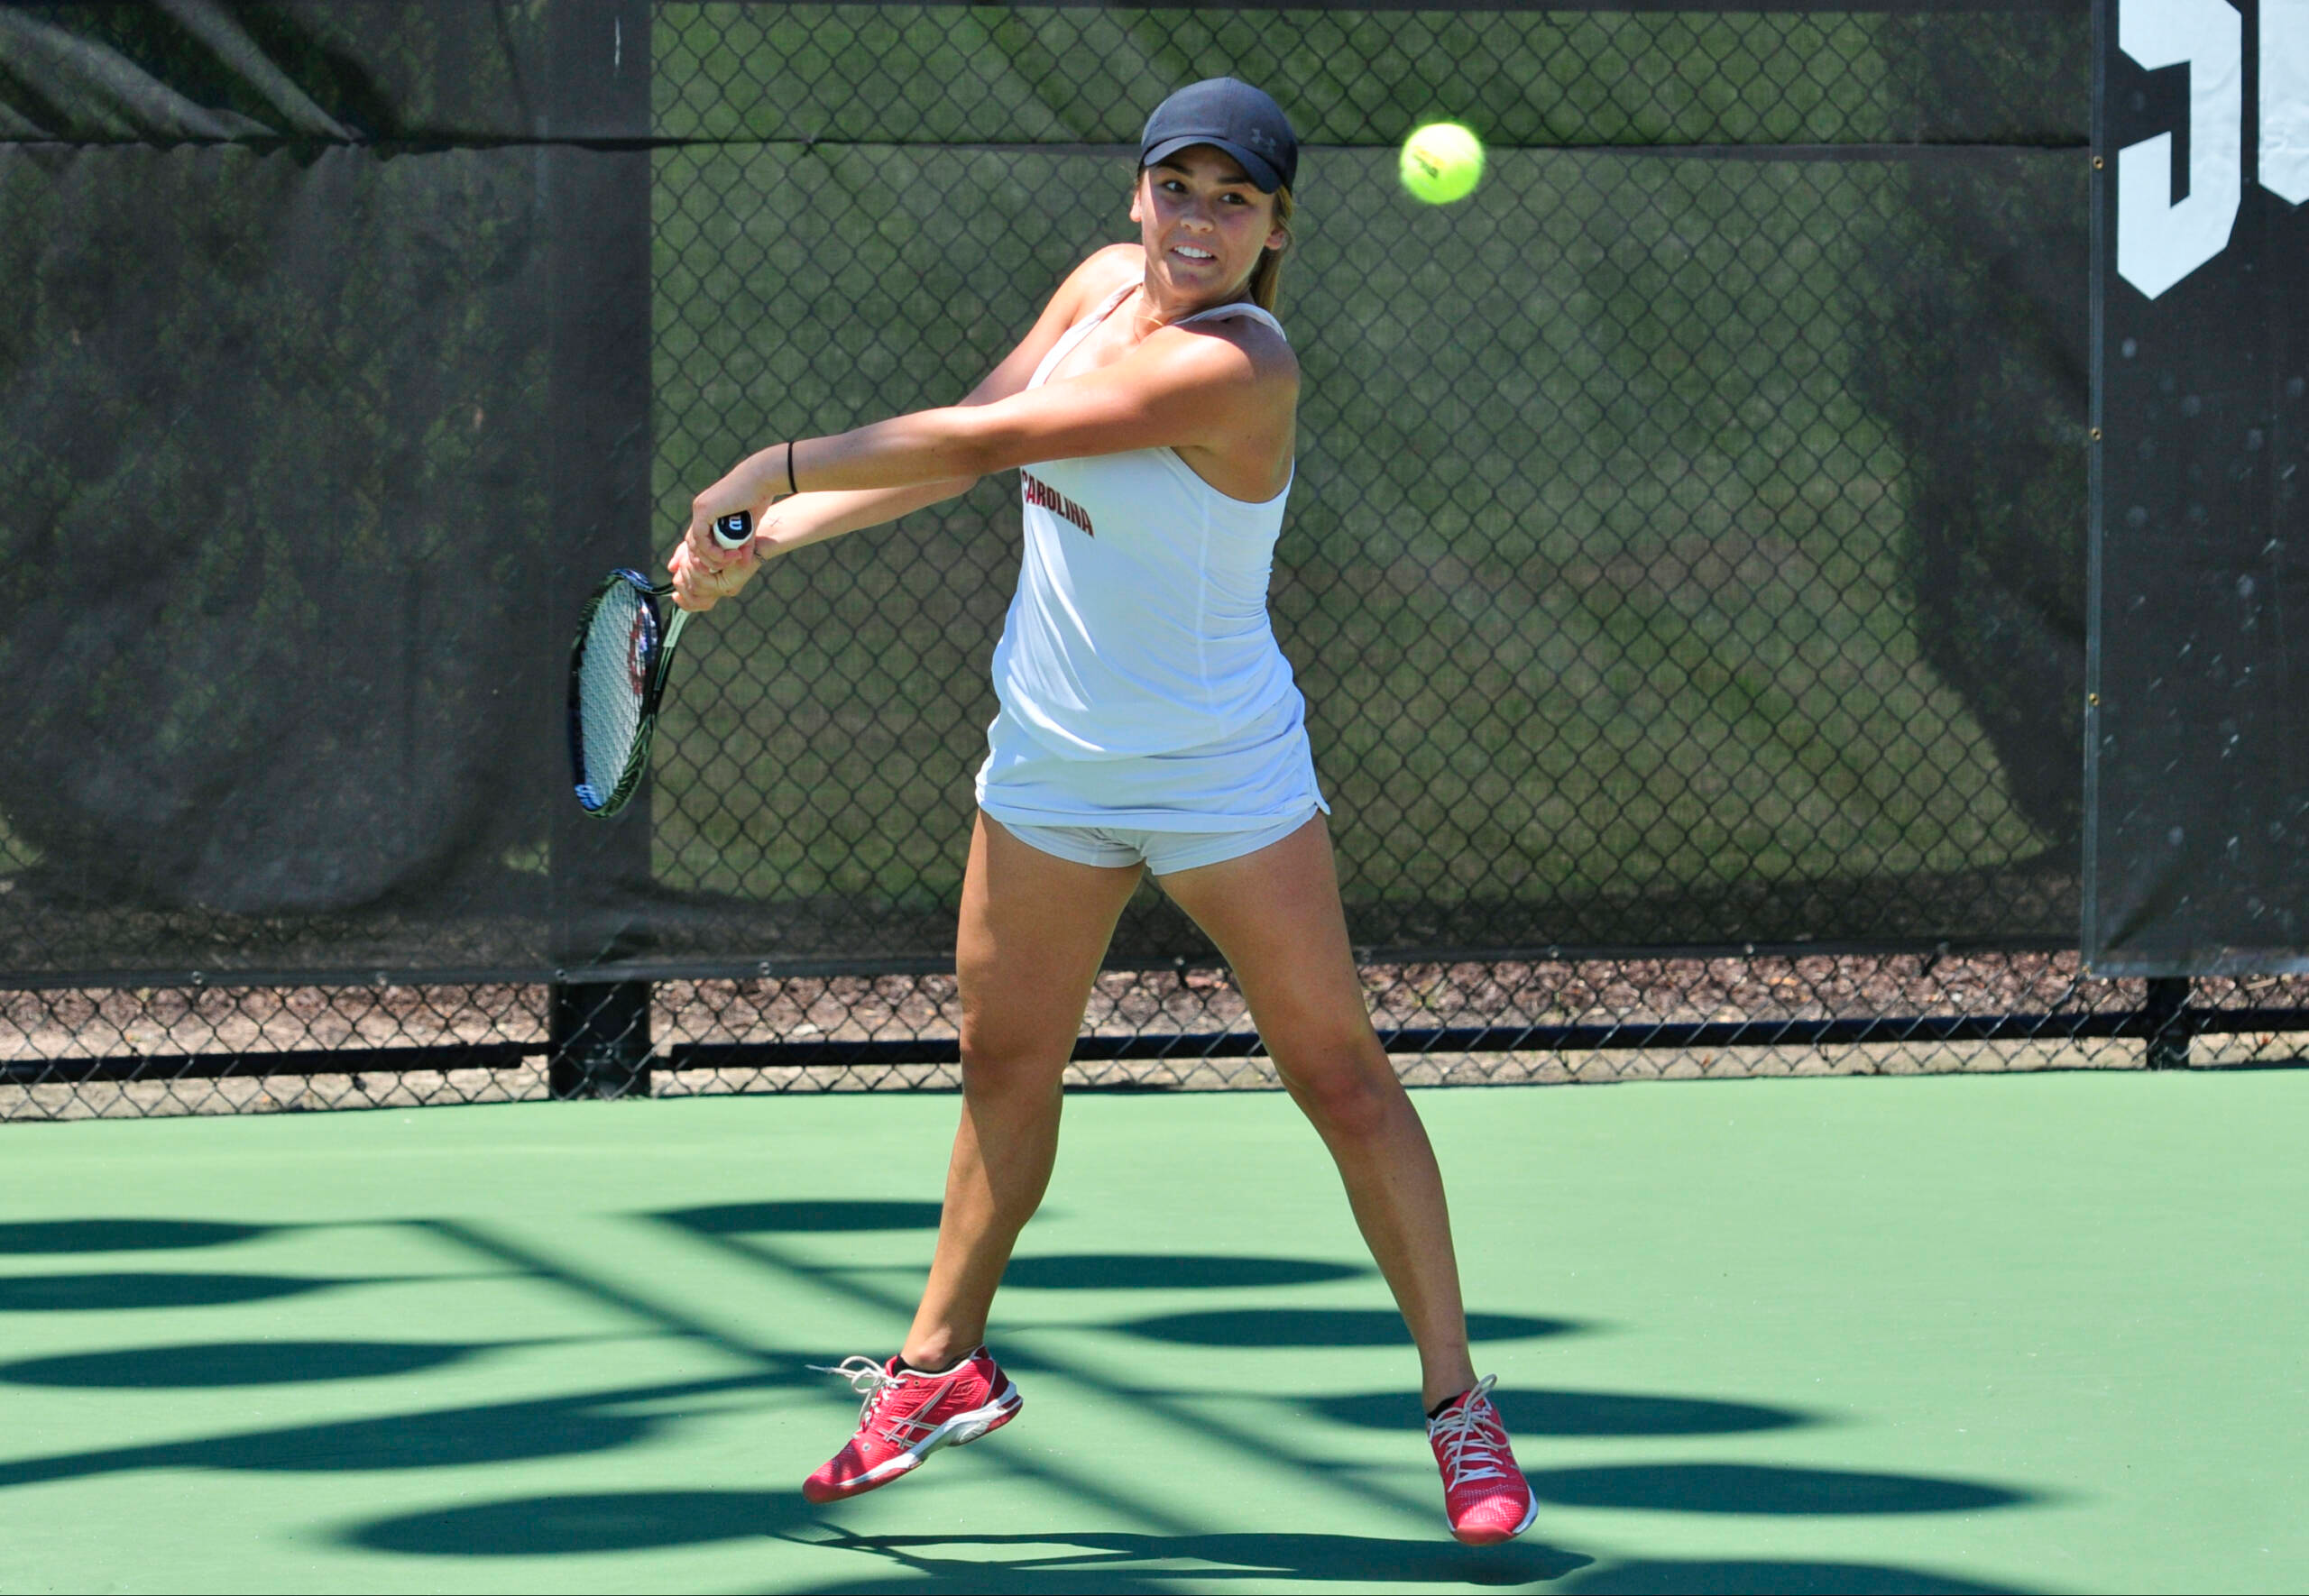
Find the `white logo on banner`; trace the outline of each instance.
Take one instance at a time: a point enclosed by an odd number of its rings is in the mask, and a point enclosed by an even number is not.
[[[2160,133],[2120,150],[2117,157],[2117,255],[2119,273],[2153,299],[2217,255],[2227,245],[2240,199],[2240,153],[2242,106],[2240,14],[2225,0],[2120,0],[2119,44],[2125,54],[2149,71],[2185,64],[2189,73],[2189,193],[2185,199],[2172,201],[2172,133]]]
[[[2119,47],[2148,71],[2185,65],[2189,72],[2188,195],[2177,202],[2172,197],[2172,134],[2160,133],[2117,152],[2117,265],[2120,275],[2153,299],[2218,255],[2229,242],[2241,197],[2242,63],[2240,15],[2227,0],[2119,0]],[[2309,0],[2261,0],[2257,46],[2260,63],[2258,177],[2261,185],[2294,205],[2309,197]]]
[[[2295,206],[2309,199],[2309,0],[2262,0],[2259,16],[2259,184]]]

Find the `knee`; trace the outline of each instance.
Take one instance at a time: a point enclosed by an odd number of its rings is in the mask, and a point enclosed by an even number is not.
[[[1320,1057],[1277,1061],[1292,1096],[1312,1124],[1328,1139],[1362,1140],[1382,1133],[1399,1111],[1404,1092],[1389,1062],[1374,1041],[1341,1048]]]
[[[1005,1033],[1000,1026],[966,1023],[961,1028],[959,1047],[965,1093],[978,1099],[1027,1099],[1053,1095],[1060,1090],[1071,1048],[1055,1052],[1030,1039]]]

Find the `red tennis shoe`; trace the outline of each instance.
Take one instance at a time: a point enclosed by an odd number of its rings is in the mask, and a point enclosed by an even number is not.
[[[1428,1433],[1444,1482],[1448,1517],[1454,1537],[1466,1545],[1488,1546],[1512,1539],[1529,1528],[1537,1516],[1537,1500],[1515,1461],[1504,1425],[1490,1396],[1496,1376],[1486,1376],[1428,1422]]]
[[[1008,1422],[1024,1405],[1017,1389],[981,1346],[952,1369],[933,1376],[909,1370],[896,1356],[881,1366],[863,1356],[852,1356],[835,1368],[811,1367],[845,1378],[863,1398],[857,1430],[847,1445],[804,1482],[803,1494],[810,1503],[824,1504],[875,1490],[910,1472],[940,1447],[968,1444]]]

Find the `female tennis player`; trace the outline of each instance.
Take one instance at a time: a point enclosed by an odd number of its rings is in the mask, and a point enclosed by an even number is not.
[[[976,1440],[1016,1417],[1022,1399],[982,1344],[992,1301],[1017,1235],[1042,1199],[1056,1154],[1063,1078],[1112,928],[1145,869],[1207,933],[1232,968],[1283,1082],[1335,1157],[1355,1216],[1418,1346],[1428,1424],[1453,1534],[1467,1544],[1500,1543],[1529,1527],[1537,1506],[1470,1354],[1442,1182],[1425,1130],[1370,1025],[1345,925],[1299,692],[1268,622],[1268,572],[1293,472],[1299,368],[1273,309],[1289,225],[1297,141],[1276,102],[1251,86],[1223,78],[1196,84],[1167,98],[1146,124],[1129,211],[1142,238],[1095,252],[1063,281],[1026,337],[961,404],[763,449],[696,497],[687,538],[671,560],[677,603],[700,610],[737,591],[764,561],[958,495],[986,472],[1019,469],[1025,527],[1023,573],[992,663],[999,706],[981,769],[958,931],[963,1099],[929,1284],[898,1355],[841,1367],[865,1399],[854,1437],[803,1487],[811,1502],[829,1502],[891,1483],[942,1447]],[[756,536],[733,554],[709,536],[714,520],[741,510],[755,516]]]

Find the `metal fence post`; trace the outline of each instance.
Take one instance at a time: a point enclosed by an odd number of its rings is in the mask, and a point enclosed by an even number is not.
[[[2185,977],[2149,978],[2141,1014],[2147,1035],[2147,1067],[2152,1070],[2187,1069],[2190,1063],[2190,1017],[2188,1006],[2191,982]]]
[[[557,983],[550,991],[548,1085],[553,1097],[559,1099],[649,1096],[652,1084],[651,982]]]
[[[538,584],[557,647],[563,647],[584,592],[614,564],[647,564],[652,543],[651,216],[650,92],[651,6],[644,0],[558,0],[550,10],[544,144],[538,173],[550,287],[546,319],[550,396],[547,449],[554,559]],[[584,817],[564,792],[550,829],[554,958],[557,967],[577,969],[630,955],[639,939],[636,904],[646,901],[651,876],[650,800],[646,786],[619,820],[605,823]],[[555,981],[548,997],[549,1085],[556,1098],[648,1096],[651,1084],[650,984],[646,981]]]

